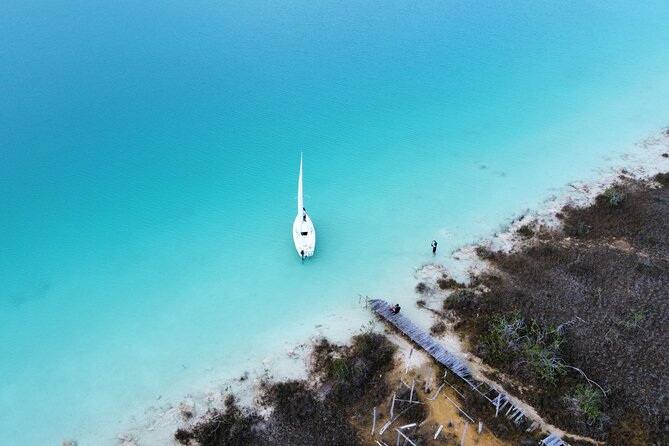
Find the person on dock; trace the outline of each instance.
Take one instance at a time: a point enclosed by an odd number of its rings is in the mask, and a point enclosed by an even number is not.
[[[436,240],[433,240],[431,243],[432,251],[434,256],[436,254],[437,246],[438,244]]]
[[[399,304],[395,304],[392,308],[392,312],[393,314],[397,314],[399,313],[401,308]]]

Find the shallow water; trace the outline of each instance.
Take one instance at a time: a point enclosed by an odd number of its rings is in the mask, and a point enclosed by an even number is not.
[[[174,400],[224,376],[237,376],[269,356],[284,354],[290,343],[314,334],[318,324],[355,330],[369,315],[352,316],[362,293],[409,303],[415,267],[433,260],[428,243],[435,237],[440,243],[436,260],[449,263],[449,252],[491,232],[573,180],[589,178],[617,163],[635,142],[669,123],[669,5],[665,2],[515,2],[513,8],[492,2],[292,2],[282,5],[267,1],[246,5],[225,1],[130,2],[6,0],[0,4],[0,352],[0,444],[53,445],[72,437],[84,445],[112,444],[134,414],[161,398]],[[305,155],[305,201],[319,236],[315,257],[302,265],[294,250],[290,231],[294,216],[300,150]]]

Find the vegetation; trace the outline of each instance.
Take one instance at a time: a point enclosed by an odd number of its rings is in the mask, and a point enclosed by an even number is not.
[[[434,336],[438,336],[442,334],[446,331],[446,326],[443,322],[439,321],[438,321],[434,323],[430,329],[430,334]]]
[[[264,441],[256,444],[274,444],[309,445],[321,443],[342,446],[361,444],[356,431],[346,418],[345,412],[330,404],[325,400],[319,397],[318,393],[308,387],[305,381],[289,381],[268,385],[264,397],[263,403],[274,408],[271,418],[268,421],[268,438]]]
[[[603,394],[598,388],[583,384],[579,384],[576,389],[573,399],[576,403],[578,411],[584,415],[587,420],[588,424],[600,423],[603,417],[602,404]]]
[[[485,356],[496,362],[511,360],[516,356],[520,349],[519,339],[521,338],[521,328],[524,328],[524,324],[518,313],[514,313],[513,315],[506,317],[499,314],[493,315],[489,324],[489,328],[486,334],[484,334],[482,340],[483,348],[487,350]]]
[[[615,187],[613,187],[606,190],[603,194],[603,198],[607,199],[610,207],[616,208],[621,206],[624,202],[626,197],[626,193]]]
[[[513,361],[517,362],[521,361],[529,363],[534,369],[539,378],[545,382],[555,384],[558,377],[564,375],[566,371],[566,365],[560,356],[560,347],[565,340],[562,326],[556,327],[543,327],[534,319],[527,325],[517,312],[507,317],[497,314],[492,317],[487,332],[482,339],[484,355],[494,362]]]
[[[175,433],[175,438],[180,444],[189,445],[193,441],[202,446],[220,446],[233,444],[241,446],[257,444],[258,438],[254,430],[254,425],[260,422],[260,418],[255,411],[239,408],[233,395],[228,395],[224,402],[225,410],[210,410],[202,421],[190,430],[180,429]]]
[[[273,409],[267,419],[260,417],[256,411],[238,407],[232,395],[226,399],[224,410],[211,410],[191,429],[179,429],[175,434],[175,439],[182,445],[196,444],[206,446],[273,444],[283,444],[295,446],[322,444],[347,446],[363,444],[351,420],[363,414],[367,417],[373,406],[388,396],[389,390],[385,382],[385,374],[391,369],[395,347],[382,335],[366,331],[354,337],[349,346],[339,346],[322,339],[314,348],[310,376],[319,380],[319,385],[313,388],[305,381],[291,381],[275,383],[264,383],[261,398],[262,404]]]
[[[444,277],[437,279],[436,283],[441,290],[452,289],[456,289],[464,287],[464,285],[451,278],[444,276]]]
[[[451,310],[457,308],[463,310],[471,310],[477,306],[479,302],[479,295],[474,291],[470,289],[459,289],[451,294],[448,299],[444,300],[443,306],[444,310]]]
[[[575,222],[569,222],[571,223],[565,226],[565,230],[569,235],[577,237],[581,237],[585,236],[589,233],[591,228],[584,220],[579,220]]]
[[[562,228],[528,240],[517,251],[506,253],[481,248],[477,251],[493,268],[473,279],[471,287],[456,291],[445,300],[444,309],[458,316],[458,327],[466,332],[478,354],[510,378],[507,384],[522,383],[523,387],[516,389],[552,423],[570,431],[597,437],[608,442],[616,436],[626,439],[611,444],[665,444],[668,436],[666,384],[669,380],[669,326],[666,322],[669,306],[666,292],[669,288],[669,172],[655,176],[652,186],[634,182],[617,185],[598,197],[593,205],[583,208],[563,208]],[[579,399],[577,417],[565,411],[564,399]],[[565,331],[564,321],[573,321]]]
[[[656,175],[653,179],[657,182],[664,186],[669,186],[669,172],[665,172],[667,173],[660,173]]]
[[[535,233],[533,229],[528,225],[526,224],[517,229],[517,233],[523,237],[527,238],[531,238]]]
[[[644,313],[638,311],[634,311],[628,319],[616,319],[615,324],[627,330],[632,330],[636,329],[640,327],[642,322],[644,321],[645,317]]]
[[[487,247],[482,246],[478,246],[474,249],[478,257],[484,260],[492,260],[496,257],[496,253],[489,248]]]
[[[417,293],[421,294],[425,294],[429,289],[427,285],[423,282],[419,282],[416,286],[415,289]]]
[[[560,348],[564,341],[563,326],[553,327],[554,326],[541,327],[534,318],[527,331],[527,334],[525,339],[524,354],[528,361],[535,369],[541,379],[548,383],[555,384],[557,377],[565,374],[566,370],[566,365],[560,356]]]

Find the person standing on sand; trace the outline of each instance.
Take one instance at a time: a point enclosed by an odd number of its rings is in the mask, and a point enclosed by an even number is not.
[[[431,243],[432,251],[434,256],[436,254],[437,246],[438,244],[436,240],[433,240]]]

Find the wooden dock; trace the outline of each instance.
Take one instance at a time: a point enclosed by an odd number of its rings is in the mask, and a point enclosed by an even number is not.
[[[566,443],[560,438],[552,434],[540,441],[541,444],[547,446],[570,446]]]
[[[513,422],[519,428],[524,421],[529,421],[522,409],[513,402],[512,398],[500,389],[483,382],[479,382],[473,378],[469,369],[463,361],[447,350],[438,342],[410,320],[401,314],[394,314],[391,305],[384,300],[372,299],[367,302],[375,313],[393,325],[414,342],[424,349],[437,361],[463,380],[475,391],[485,398],[494,406],[496,417],[501,413]],[[541,441],[545,446],[569,446],[569,444],[552,434]],[[539,424],[533,421],[527,431],[533,430]]]
[[[447,350],[440,344],[430,336],[423,331],[410,320],[401,314],[394,314],[391,305],[384,301],[379,299],[373,299],[368,302],[372,309],[379,315],[395,326],[404,334],[429,353],[436,360],[471,385],[471,374],[466,364]]]

